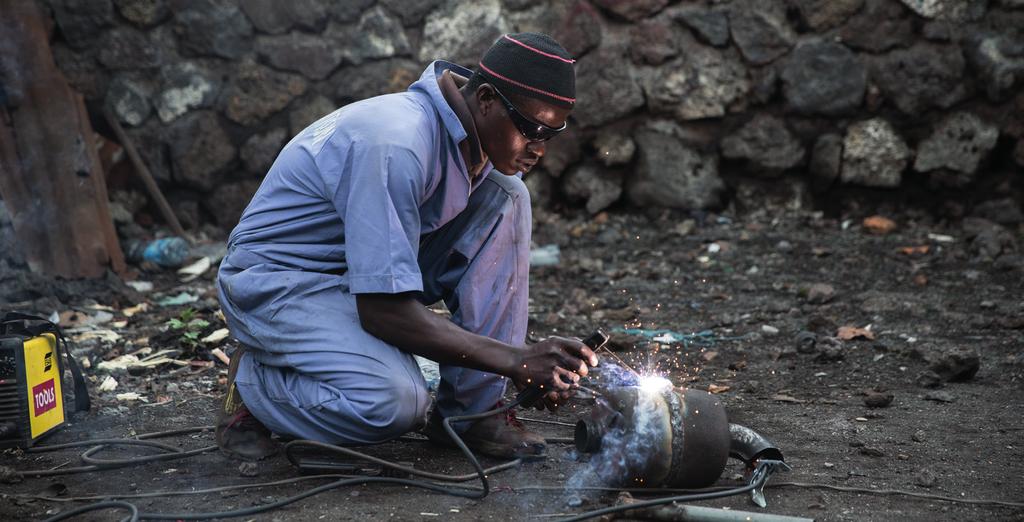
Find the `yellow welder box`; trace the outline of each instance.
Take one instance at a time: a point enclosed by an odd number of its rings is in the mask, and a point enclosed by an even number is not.
[[[65,409],[62,391],[62,363],[56,337],[53,333],[42,333],[32,336],[7,333],[0,336],[0,448],[13,447],[29,447],[41,437],[65,424]]]

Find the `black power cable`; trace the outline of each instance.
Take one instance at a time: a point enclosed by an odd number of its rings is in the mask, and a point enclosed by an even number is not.
[[[450,438],[462,452],[475,470],[475,474],[467,476],[449,476],[424,472],[392,463],[348,448],[309,441],[294,441],[285,447],[291,461],[289,448],[299,444],[316,446],[385,465],[391,468],[435,479],[457,482],[479,478],[482,488],[455,488],[420,480],[386,477],[360,477],[343,479],[310,489],[296,495],[269,504],[224,512],[163,514],[159,513],[137,513],[136,518],[166,520],[201,520],[249,516],[278,508],[319,493],[345,486],[375,483],[410,486],[471,499],[482,499],[491,492],[486,473],[510,468],[518,460],[485,470],[451,425],[454,422],[470,421],[505,412],[521,404],[530,404],[541,396],[543,390],[528,387],[507,405],[480,413],[445,418],[441,423]],[[177,452],[139,458],[137,461],[165,460],[171,458],[178,458],[211,450],[207,448],[185,452],[171,446],[158,443],[148,443],[144,445]],[[132,459],[112,460],[90,458],[94,464],[83,471],[121,467],[130,464]],[[63,513],[49,519],[45,522],[52,522],[96,509],[104,509],[111,506],[100,507],[105,501],[74,509],[73,514]],[[41,448],[44,451],[95,444],[97,441],[84,441]],[[106,444],[126,442],[120,439],[101,439],[101,445],[89,449],[83,457],[92,455]],[[46,476],[42,470],[35,472],[22,472],[20,476]],[[148,434],[147,438],[170,434],[163,432],[155,434]],[[145,442],[141,440],[127,441],[131,444]],[[131,504],[119,501],[118,505]]]
[[[31,470],[14,472],[16,476],[23,478],[34,477],[44,477],[110,469],[135,465],[155,461],[171,460],[188,457],[217,450],[217,446],[210,446],[193,450],[185,451],[171,445],[147,440],[181,434],[213,431],[213,426],[203,426],[143,434],[133,439],[97,439],[28,448],[27,453],[41,453],[76,447],[90,446],[88,450],[81,455],[81,459],[89,465],[84,466],[42,470]],[[140,446],[159,449],[167,453],[116,460],[98,459],[92,456],[109,445],[123,445]]]
[[[202,520],[250,516],[282,507],[326,491],[348,486],[370,484],[404,485],[471,499],[482,499],[490,493],[488,474],[510,469],[522,462],[518,459],[485,469],[452,426],[453,422],[471,421],[502,413],[522,404],[529,405],[542,395],[542,389],[527,388],[508,404],[482,413],[449,417],[441,421],[444,430],[470,463],[476,472],[463,475],[449,475],[432,473],[401,465],[345,447],[305,440],[291,442],[285,446],[285,453],[290,462],[296,463],[292,452],[299,447],[312,447],[325,451],[342,454],[378,464],[394,470],[441,482],[392,477],[361,477],[343,478],[302,492],[269,504],[227,511],[200,513],[141,513],[132,503],[120,501],[103,501],[73,509],[50,518],[45,522],[54,522],[91,511],[112,508],[127,508],[132,514],[123,520],[133,522],[140,519],[171,520]],[[46,470],[19,472],[20,476],[46,476],[63,472],[88,471],[117,468],[144,462],[182,458],[214,450],[216,446],[184,451],[169,445],[145,440],[169,435],[210,430],[209,426],[146,434],[134,439],[103,439],[70,443],[36,448],[30,451],[41,452],[74,447],[93,446],[81,456],[90,466],[60,470]],[[776,461],[762,461],[754,474],[755,479],[745,486],[714,491],[686,494],[627,505],[610,507],[580,514],[566,521],[584,520],[606,514],[677,502],[705,500],[745,493],[763,485],[774,468]],[[146,446],[165,450],[169,453],[124,459],[98,459],[92,456],[109,444]],[[479,478],[481,488],[457,486],[453,483],[466,481]]]
[[[77,508],[59,514],[46,520],[54,522],[67,519],[84,513],[115,508],[125,509],[129,511],[129,516],[121,520],[121,522],[136,522],[139,518],[139,513],[137,507],[132,503],[120,501],[102,501]]]

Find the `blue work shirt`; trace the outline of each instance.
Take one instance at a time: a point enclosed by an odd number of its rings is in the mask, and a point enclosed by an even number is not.
[[[437,80],[445,70],[468,77],[472,71],[451,63],[435,60],[406,92],[375,97],[342,107],[303,130],[284,147],[230,236],[228,260],[239,269],[259,263],[296,276],[295,272],[341,275],[341,289],[350,293],[395,293],[424,290],[417,257],[421,236],[438,229],[465,209],[474,183],[458,147],[468,133],[443,94]],[[492,170],[488,162],[481,172]]]

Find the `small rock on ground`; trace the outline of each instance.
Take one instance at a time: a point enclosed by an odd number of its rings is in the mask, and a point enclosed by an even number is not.
[[[950,392],[944,391],[938,390],[940,391],[932,391],[926,394],[924,398],[930,401],[948,403],[954,402],[956,399]]]
[[[933,487],[937,481],[937,477],[935,473],[929,469],[925,468],[916,473],[914,479],[914,484],[922,487],[929,488]]]
[[[864,399],[864,404],[870,408],[883,408],[888,406],[893,402],[894,396],[892,393],[876,392],[869,392]]]
[[[962,348],[946,351],[931,362],[929,369],[934,372],[944,381],[966,381],[972,379],[976,374],[980,367],[980,355],[975,351]]]

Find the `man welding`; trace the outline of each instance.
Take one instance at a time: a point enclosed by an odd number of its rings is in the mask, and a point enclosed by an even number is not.
[[[595,354],[578,340],[554,337],[526,345],[531,210],[529,193],[520,178],[544,155],[547,141],[563,131],[575,100],[574,62],[564,48],[545,34],[521,33],[501,36],[485,54],[475,72],[445,61],[433,61],[405,93],[379,96],[345,106],[307,127],[285,146],[229,237],[228,252],[219,269],[219,296],[230,330],[243,346],[232,357],[225,400],[217,428],[217,443],[226,454],[247,459],[261,459],[277,451],[270,434],[347,445],[380,443],[419,428],[437,443],[448,441],[440,425],[443,418],[491,410],[503,398],[508,378],[519,388],[540,386],[548,391],[539,406],[553,409],[568,398],[572,386],[598,362]],[[543,456],[545,439],[524,429],[513,416],[493,416],[456,428],[472,450],[497,457]],[[439,362],[441,378],[434,407],[428,421],[429,394],[413,353]],[[425,307],[442,300],[453,315],[449,321]]]

